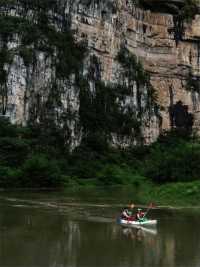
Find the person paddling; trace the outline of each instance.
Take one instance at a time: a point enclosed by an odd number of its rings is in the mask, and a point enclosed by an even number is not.
[[[135,206],[134,204],[130,204],[129,206],[124,208],[121,214],[121,218],[127,220],[134,220],[135,218],[135,216],[133,216],[133,210]]]
[[[139,221],[143,220],[145,216],[145,212],[142,211],[142,209],[138,208],[138,211],[136,215],[137,220]]]

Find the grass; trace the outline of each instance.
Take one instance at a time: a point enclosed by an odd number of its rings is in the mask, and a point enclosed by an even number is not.
[[[179,182],[172,184],[163,185],[157,186],[156,185],[155,190],[152,191],[152,198],[156,199],[158,204],[164,205],[183,206],[191,206],[195,205],[198,206],[200,202],[200,182],[196,180],[196,182],[183,183]]]
[[[134,185],[115,185],[105,186],[99,183],[98,179],[88,179],[82,180],[76,179],[78,180],[72,180],[66,185],[64,190],[69,194],[71,193],[80,196],[85,195],[87,199],[95,199],[95,201],[98,201],[98,196],[100,196],[100,201],[109,202],[115,203],[117,201],[124,204],[133,202],[137,204],[145,206],[150,203],[154,203],[156,207],[160,206],[171,207],[200,207],[200,183],[199,181],[188,183],[184,183],[180,182],[171,184],[159,185],[154,184],[149,181],[144,182],[146,183],[141,183],[139,187]]]

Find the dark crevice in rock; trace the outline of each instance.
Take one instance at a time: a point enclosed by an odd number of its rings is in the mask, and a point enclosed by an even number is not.
[[[184,21],[180,15],[175,15],[173,16],[174,26],[173,30],[174,34],[174,38],[176,42],[176,45],[178,45],[179,41],[182,41],[184,36],[185,30],[184,25]]]
[[[197,64],[199,67],[200,63],[200,41],[198,42],[197,43]]]
[[[3,39],[2,46],[0,49],[0,114],[2,115],[6,115],[8,106],[8,89],[7,84],[8,70],[8,66],[5,66],[11,64],[12,60],[12,57],[8,50],[7,41],[8,43],[7,37],[6,39],[4,35]]]
[[[193,125],[194,117],[193,119],[193,114],[188,111],[188,106],[183,104],[183,102],[182,101],[178,101],[170,107],[169,112],[170,112],[171,124],[172,128],[175,128],[181,132],[186,132],[189,134],[191,134]]]
[[[197,76],[192,74],[192,70],[190,68],[188,75],[186,83],[186,89],[191,92],[195,92],[199,94],[200,94],[200,76]]]

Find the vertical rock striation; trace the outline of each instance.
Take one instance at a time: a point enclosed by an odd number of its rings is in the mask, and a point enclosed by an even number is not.
[[[0,0],[0,109],[2,115],[8,115],[14,123],[37,123],[46,127],[56,126],[62,133],[68,146],[72,149],[81,143],[81,140],[87,140],[99,134],[115,145],[123,146],[132,145],[138,142],[147,143],[155,141],[161,131],[174,126],[191,127],[193,118],[195,128],[199,129],[200,111],[200,15],[196,15],[191,21],[180,20],[176,9],[183,5],[183,1],[157,1],[161,13],[154,9],[156,0],[138,7],[133,0],[72,0],[57,0],[39,1],[35,4],[30,1],[12,0],[6,1]]]

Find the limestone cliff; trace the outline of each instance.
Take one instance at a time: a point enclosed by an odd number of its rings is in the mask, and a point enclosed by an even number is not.
[[[179,12],[184,6],[183,0],[164,1],[160,0],[143,1],[123,0],[50,0],[42,1],[0,0],[0,104],[1,114],[9,116],[14,123],[38,123],[48,128],[53,124],[62,132],[68,145],[72,148],[80,144],[81,140],[87,139],[93,135],[97,137],[106,136],[111,143],[122,146],[130,145],[140,142],[148,143],[154,141],[162,130],[175,126],[186,127],[192,127],[194,117],[194,127],[199,129],[200,94],[200,15],[196,14],[189,20],[181,19]],[[195,13],[199,13],[198,4]]]

